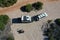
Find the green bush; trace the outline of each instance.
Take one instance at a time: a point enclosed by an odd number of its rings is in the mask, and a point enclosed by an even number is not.
[[[8,37],[7,40],[14,40],[14,38],[12,37]]]
[[[55,40],[53,36],[52,36],[48,39],[51,40]]]
[[[18,1],[16,0],[0,0],[0,7],[8,7],[12,5]]]
[[[2,32],[5,28],[5,27],[4,23],[0,22],[0,29]]]
[[[0,30],[4,30],[5,26],[7,23],[9,19],[10,18],[6,15],[0,15]]]
[[[5,25],[8,21],[9,17],[6,15],[0,15],[0,22],[3,22]]]
[[[60,25],[60,18],[59,18],[55,20],[55,23],[58,25]]]
[[[22,10],[21,11],[25,12],[29,12],[33,10],[34,8],[34,10],[38,10],[42,9],[42,7],[43,3],[41,2],[37,2],[32,4],[28,4],[24,6],[23,5],[20,9]]]
[[[29,12],[33,9],[31,4],[27,4],[26,7],[26,11]]]
[[[43,3],[41,2],[35,2],[37,3],[33,3],[32,6],[37,10],[38,10],[42,9]]]
[[[50,25],[46,27],[49,27],[49,28],[47,28],[48,29],[46,33],[48,34],[48,38],[49,38],[49,40],[60,40],[60,26],[57,26],[57,25],[60,25],[60,18],[54,20],[54,22],[51,22],[50,20],[48,20],[48,24]],[[55,23],[57,23],[55,24]],[[56,25],[56,24],[58,24]],[[51,23],[50,22],[51,22]]]

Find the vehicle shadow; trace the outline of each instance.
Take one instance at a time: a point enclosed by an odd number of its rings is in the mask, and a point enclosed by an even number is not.
[[[26,6],[24,6],[20,8],[22,10],[20,11],[26,12],[26,8],[25,10]]]
[[[22,23],[21,18],[14,18],[13,20],[12,18],[12,23]]]
[[[14,18],[13,20],[12,18],[12,23],[17,24],[15,23],[30,23],[34,21],[28,22],[22,22],[21,19],[22,18]]]

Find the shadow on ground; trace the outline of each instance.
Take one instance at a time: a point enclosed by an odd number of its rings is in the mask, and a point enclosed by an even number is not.
[[[21,18],[14,18],[13,20],[12,18],[12,23],[22,23]]]
[[[26,12],[26,8],[25,10],[26,6],[24,6],[20,8],[21,11]]]

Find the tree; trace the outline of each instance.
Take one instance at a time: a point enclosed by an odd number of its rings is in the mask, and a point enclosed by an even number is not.
[[[3,22],[5,24],[8,22],[9,18],[7,15],[0,15],[0,22]]]
[[[0,29],[2,32],[5,28],[5,27],[4,23],[0,22]]]
[[[8,7],[12,5],[18,1],[16,0],[0,0],[0,7]]]
[[[51,40],[55,40],[53,36],[53,35],[48,39]]]
[[[38,3],[33,3],[32,6],[37,10],[43,9],[42,8],[43,3],[41,2],[36,2]]]
[[[29,12],[33,9],[31,4],[27,4],[25,9],[26,9],[27,12]]]
[[[14,40],[14,38],[12,37],[8,37],[7,40]]]
[[[3,30],[5,29],[5,25],[6,25],[9,19],[10,18],[6,15],[0,15],[0,30],[4,31]]]
[[[60,18],[56,19],[55,18],[55,23],[60,26]]]
[[[48,29],[46,33],[48,34],[48,38],[49,38],[49,40],[60,40],[60,26],[57,25],[60,25],[60,18],[54,20],[54,22],[50,22],[50,20],[47,21],[49,25],[49,28],[47,28]],[[55,24],[55,23],[57,23]],[[56,24],[58,24],[56,25]]]

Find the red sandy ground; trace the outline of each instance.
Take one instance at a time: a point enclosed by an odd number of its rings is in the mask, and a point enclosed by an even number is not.
[[[14,5],[10,7],[4,8],[0,8],[0,13],[8,12],[11,11],[19,9],[22,5],[32,2],[39,1],[37,0],[29,0],[25,1],[23,0],[23,2],[20,2],[20,0],[18,0],[18,2]]]

